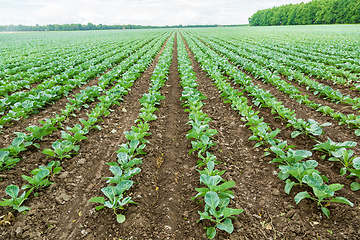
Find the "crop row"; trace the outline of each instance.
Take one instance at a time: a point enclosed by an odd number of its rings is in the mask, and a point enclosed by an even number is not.
[[[357,51],[354,51],[354,48],[346,46],[347,45],[342,45],[335,49],[332,43],[328,44],[328,46],[324,45],[319,45],[315,43],[308,44],[292,42],[287,44],[278,42],[273,44],[277,47],[286,49],[295,50],[300,53],[305,53],[301,56],[312,58],[317,61],[319,59],[327,64],[335,66],[336,65],[343,67],[345,67],[350,64],[355,67],[360,64],[360,56]],[[355,72],[360,72],[357,67]],[[353,70],[352,66],[349,70]]]
[[[209,57],[215,59],[217,66],[229,76],[235,83],[240,84],[249,95],[253,97],[253,103],[259,107],[266,107],[271,109],[272,113],[277,113],[282,118],[288,122],[288,127],[290,126],[296,129],[290,136],[294,138],[302,134],[316,136],[322,135],[324,133],[322,127],[331,125],[329,123],[319,124],[313,119],[304,120],[304,119],[295,118],[295,111],[285,107],[273,96],[269,92],[262,89],[253,84],[251,79],[242,72],[214,52],[201,42],[195,38],[192,38],[198,47],[204,51]],[[360,158],[352,157],[354,151],[350,150],[346,150],[346,148],[354,147],[357,143],[349,141],[342,143],[336,143],[328,139],[328,141],[323,143],[318,141],[319,144],[314,146],[313,150],[324,151],[328,152],[329,160],[341,162],[344,167],[341,169],[340,174],[345,175],[347,170],[351,172],[349,176],[354,176],[360,178],[359,171]],[[267,142],[266,139],[274,138],[281,130],[276,130],[271,132],[268,137],[265,131],[260,138],[253,137],[255,138],[251,140],[256,140],[260,141],[254,146],[256,147],[260,146]],[[257,124],[263,120],[256,116],[255,116],[248,120],[250,125]],[[351,183],[351,189],[355,191],[359,190],[360,185],[356,182]]]
[[[128,42],[123,42],[123,44],[109,48],[98,49],[97,47],[83,52],[84,54],[86,51],[86,56],[80,52],[76,52],[70,57],[62,59],[53,60],[48,66],[38,67],[34,67],[34,69],[29,69],[23,73],[19,73],[12,75],[8,78],[4,77],[0,85],[0,95],[6,97],[8,96],[8,94],[25,88],[30,89],[33,83],[40,83],[44,80],[51,77],[55,78],[55,75],[62,75],[66,74],[70,78],[72,78],[72,71],[69,71],[69,69],[76,69],[78,65],[84,64],[97,57],[102,54],[106,55],[111,56],[112,53],[116,55],[116,51],[119,47],[128,45],[129,44],[135,44],[135,42],[130,41]]]
[[[151,77],[151,83],[148,92],[139,100],[142,107],[139,114],[139,118],[135,120],[136,126],[132,126],[130,132],[124,132],[125,137],[129,142],[122,144],[116,152],[117,153],[117,162],[107,162],[106,164],[110,166],[109,170],[115,176],[106,177],[108,186],[101,189],[102,193],[107,197],[107,201],[104,197],[95,197],[88,200],[91,202],[100,203],[101,205],[97,206],[95,210],[100,210],[107,207],[113,210],[119,223],[123,223],[125,220],[125,215],[116,212],[124,208],[124,206],[130,203],[137,204],[132,201],[130,196],[125,197],[125,193],[130,189],[133,184],[131,177],[141,172],[141,169],[135,165],[142,164],[142,159],[139,155],[147,154],[144,151],[146,144],[150,142],[144,138],[151,135],[149,122],[157,119],[157,116],[153,113],[158,110],[157,105],[160,105],[160,101],[166,98],[160,94],[160,90],[167,80],[167,76],[169,73],[169,68],[171,63],[174,40],[174,33],[169,39],[160,57]]]
[[[277,113],[283,119],[288,122],[288,125],[298,130],[292,133],[292,137],[296,137],[301,134],[317,136],[323,134],[322,127],[330,125],[328,124],[324,124],[320,125],[315,121],[311,119],[307,121],[303,119],[294,117],[296,116],[295,111],[285,107],[282,103],[277,100],[271,93],[253,84],[251,78],[247,76],[236,68],[223,58],[210,49],[204,44],[198,40],[192,38],[195,42],[199,48],[200,48],[210,57],[216,59],[216,60],[223,71],[233,78],[232,73],[236,73],[235,81],[240,84],[244,87],[244,91],[248,92],[254,99],[253,102],[256,106],[263,107],[267,107],[271,109],[273,113]],[[252,121],[257,121],[257,119],[252,119]],[[240,81],[239,79],[244,79],[244,81]]]
[[[87,51],[91,49],[100,51],[104,48],[106,49],[115,45],[122,44],[120,43],[129,39],[139,39],[138,35],[127,32],[120,34],[104,33],[100,35],[89,36],[79,36],[80,34],[52,34],[44,33],[45,36],[38,36],[41,34],[28,34],[17,37],[17,34],[11,35],[1,35],[2,40],[1,43],[2,50],[0,53],[1,58],[0,63],[0,77],[1,79],[6,72],[12,73],[22,71],[33,65],[39,67],[50,63],[55,59],[64,54],[71,54],[75,52],[80,52]],[[155,37],[156,33],[148,32],[146,36],[150,38]]]
[[[278,74],[274,73],[270,70],[264,69],[262,65],[241,57],[235,53],[211,41],[204,41],[217,52],[225,56],[232,62],[236,64],[241,68],[252,74],[256,77],[263,80],[265,83],[269,83],[273,85],[280,91],[284,93],[294,99],[298,102],[306,105],[317,110],[318,111],[330,116],[339,121],[339,124],[346,124],[350,128],[356,128],[355,133],[356,135],[360,135],[360,116],[352,114],[345,115],[340,112],[335,112],[335,110],[328,106],[323,106],[314,102],[309,100],[307,96],[302,94],[299,89],[293,86],[289,83],[281,78]]]
[[[303,53],[300,48],[296,48],[295,46],[290,47],[286,47],[275,45],[277,44],[263,43],[257,43],[256,45],[262,48],[266,48],[289,55],[293,55],[300,57],[305,60],[309,60],[313,62],[310,63],[316,62],[319,63],[323,63],[333,67],[344,69],[346,69],[354,73],[360,73],[359,62],[358,60],[356,65],[356,63],[352,63],[351,59],[342,59],[337,56],[336,57],[328,55],[329,54],[317,54],[307,51],[307,53]]]
[[[192,147],[190,153],[197,151],[199,159],[197,167],[199,168],[205,166],[202,170],[197,169],[200,174],[200,182],[207,187],[198,188],[194,189],[199,193],[191,199],[194,200],[199,197],[203,197],[205,203],[204,212],[198,211],[200,218],[199,222],[202,220],[208,220],[216,224],[214,226],[205,228],[209,239],[213,239],[216,234],[216,229],[223,230],[231,234],[234,229],[231,218],[236,219],[235,215],[242,213],[244,209],[233,209],[228,207],[230,200],[234,198],[234,193],[230,189],[235,185],[235,181],[226,181],[220,176],[226,173],[215,168],[220,162],[216,160],[216,156],[208,150],[217,144],[211,140],[218,133],[216,130],[209,127],[209,122],[213,120],[200,109],[205,104],[201,101],[207,98],[197,89],[196,75],[192,68],[190,60],[182,39],[178,34],[178,69],[181,80],[181,85],[183,88],[182,97],[179,99],[184,101],[183,107],[188,108],[184,111],[189,112],[189,122],[187,123],[193,127],[186,136],[189,139],[194,139],[191,141]]]
[[[357,73],[353,73],[350,71],[344,70],[344,68],[337,68],[333,66],[326,65],[322,63],[310,61],[301,57],[294,52],[290,51],[283,51],[279,52],[269,49],[265,47],[233,40],[231,41],[234,45],[234,41],[238,47],[239,46],[246,51],[254,53],[254,51],[266,59],[274,61],[293,68],[304,73],[317,78],[331,80],[335,83],[342,84],[348,84],[352,82],[357,82],[359,77]]]
[[[69,79],[69,73],[65,72],[64,74],[55,76],[54,78],[44,82],[28,92],[15,93],[7,98],[1,99],[4,108],[11,105],[12,109],[7,114],[0,119],[0,127],[6,123],[14,120],[16,121],[22,118],[26,118],[30,114],[37,110],[69,93],[73,89],[78,87],[102,73],[109,68],[111,68],[135,52],[136,50],[149,43],[150,39],[146,39],[132,47],[128,46],[119,49],[117,55],[106,56],[102,57],[93,63],[88,63],[76,70],[72,72],[71,77],[74,79]],[[156,38],[151,41],[156,43]]]
[[[167,37],[166,35],[153,43],[142,48],[139,52],[132,55],[118,66],[113,69],[104,75],[99,80],[99,86],[88,87],[76,95],[74,99],[68,99],[73,104],[67,104],[65,109],[61,110],[62,114],[54,117],[45,121],[40,121],[42,127],[34,126],[30,126],[25,129],[31,132],[30,134],[22,133],[15,133],[18,137],[6,148],[1,150],[8,154],[2,158],[0,162],[1,169],[10,168],[20,160],[16,157],[21,151],[25,151],[29,146],[33,145],[39,147],[36,141],[41,141],[43,137],[62,127],[62,123],[69,115],[85,106],[87,102],[94,101],[97,97],[101,105],[105,104],[107,108],[116,103],[125,94],[127,94],[127,90],[132,84],[141,74],[149,64]],[[81,135],[85,134],[90,130],[92,125],[101,119],[97,119],[100,115],[109,114],[107,110],[102,107],[100,108],[95,108],[87,121],[80,119],[80,121],[88,130]],[[66,141],[62,146],[57,143],[52,148],[62,148],[58,152],[62,157],[67,156],[70,151],[78,148]],[[116,85],[104,94],[107,95],[100,96],[106,89],[109,84]],[[83,131],[81,127],[75,126],[74,131]],[[16,151],[9,151],[15,147]],[[56,156],[56,151],[53,151],[53,155]],[[45,152],[51,154],[49,150]]]
[[[263,67],[275,72],[275,71],[285,76],[290,80],[296,80],[300,84],[305,86],[309,89],[314,92],[314,95],[321,96],[332,101],[332,102],[348,104],[353,106],[353,110],[359,108],[360,104],[360,98],[352,98],[348,95],[341,94],[339,90],[334,90],[329,86],[321,84],[316,81],[310,79],[309,77],[294,69],[296,62],[291,62],[285,61],[289,66],[282,65],[277,61],[275,61],[268,56],[264,57],[260,57],[255,54],[250,53],[252,52],[243,51],[239,49],[239,44],[225,41],[215,41],[219,44],[227,49],[234,52],[240,56],[244,57],[259,64]],[[322,73],[326,73],[327,72],[321,69],[316,70]],[[284,55],[278,58],[283,62]],[[261,52],[260,55],[264,55]],[[359,77],[355,77],[356,79]]]
[[[85,49],[75,49],[71,53],[63,51],[55,52],[51,54],[44,60],[29,61],[28,63],[22,63],[22,65],[18,66],[12,68],[5,65],[2,66],[2,71],[0,74],[1,80],[1,86],[3,87],[10,83],[15,84],[21,80],[27,81],[26,80],[30,81],[30,85],[34,80],[40,81],[42,79],[61,72],[68,67],[65,66],[71,67],[70,63],[74,62],[73,64],[77,63],[81,63],[81,60],[87,60],[82,55],[86,53],[87,56],[96,55],[99,51],[104,52],[109,50],[109,46],[92,46],[91,48]],[[119,44],[116,46],[111,46],[111,49],[114,49],[124,44]]]
[[[222,68],[219,59],[213,57],[204,53],[187,35],[186,39],[197,60],[203,68],[215,82],[225,99],[232,104],[232,108],[239,111],[242,116],[242,119],[253,133],[249,140],[258,141],[259,145],[269,146],[268,151],[265,155],[275,155],[275,158],[270,162],[280,163],[279,168],[279,178],[286,181],[285,192],[289,194],[293,186],[306,184],[313,189],[313,194],[310,195],[307,191],[300,192],[294,197],[296,204],[306,198],[310,198],[316,202],[326,216],[329,217],[330,213],[326,206],[326,202],[341,202],[353,206],[353,203],[343,197],[334,197],[335,192],[341,189],[344,185],[338,184],[325,185],[324,181],[328,181],[327,177],[320,175],[320,172],[315,169],[318,164],[315,160],[301,161],[313,155],[310,151],[304,150],[293,150],[294,146],[288,146],[287,142],[275,138],[281,129],[272,130],[268,124],[263,119],[257,116],[259,112],[255,112],[247,103],[247,98],[242,96],[244,93],[234,90],[226,80],[228,78],[221,74]],[[234,70],[226,73],[237,82],[244,82],[249,81],[240,70]],[[338,144],[339,149],[347,151]],[[290,180],[294,178],[297,182]],[[346,146],[345,142],[342,146]]]
[[[75,145],[83,140],[87,139],[86,135],[93,128],[100,130],[101,128],[94,124],[101,120],[101,116],[106,116],[110,114],[109,108],[115,104],[119,104],[119,100],[128,93],[129,88],[133,85],[133,83],[150,64],[156,54],[161,48],[164,38],[164,37],[158,42],[157,46],[146,52],[142,57],[143,61],[135,65],[135,67],[129,69],[126,76],[117,80],[114,87],[104,93],[106,94],[99,98],[100,102],[95,107],[88,115],[89,119],[85,120],[81,119],[79,120],[83,127],[79,124],[75,124],[73,128],[67,127],[67,129],[70,133],[62,131],[62,137],[63,139],[55,141],[52,145],[52,149],[44,149],[42,152],[50,157],[55,157],[60,159],[60,161],[51,161],[48,166],[33,170],[30,174],[35,175],[31,178],[22,176],[25,180],[29,181],[29,184],[22,187],[23,190],[30,188],[27,192],[25,190],[20,197],[19,195],[19,188],[15,185],[10,185],[6,188],[6,192],[11,198],[0,201],[0,206],[12,206],[15,210],[22,211],[29,210],[29,208],[21,205],[30,195],[33,190],[37,190],[51,185],[50,178],[55,174],[60,172],[61,170],[60,164],[63,158],[70,158],[71,154],[75,154],[80,149],[80,145]],[[37,129],[38,131],[28,135],[22,133],[18,133],[19,137],[14,139],[13,144],[15,143],[17,148],[16,155],[21,151],[25,151],[27,147],[32,144],[35,136],[34,133],[40,133],[40,141],[44,135],[42,129]],[[0,150],[0,153],[6,157],[16,152],[11,151],[12,147]],[[49,127],[46,133],[48,134],[57,129],[54,127]],[[52,122],[56,123],[57,118],[47,121],[48,123]],[[5,159],[0,159],[0,160],[9,161]]]

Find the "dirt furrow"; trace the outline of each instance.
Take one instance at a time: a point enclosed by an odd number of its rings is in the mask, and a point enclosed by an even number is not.
[[[196,172],[195,169],[196,159],[190,156],[188,152],[191,148],[185,140],[187,132],[191,129],[186,124],[188,117],[181,105],[180,97],[183,89],[179,86],[180,80],[177,69],[178,64],[177,59],[177,42],[175,38],[172,61],[169,71],[169,78],[161,92],[167,98],[161,102],[161,105],[158,115],[159,120],[150,125],[154,130],[154,136],[157,138],[156,143],[156,150],[153,150],[156,166],[156,173],[154,177],[154,187],[156,191],[156,198],[151,206],[153,209],[152,220],[153,218],[152,227],[156,233],[156,229],[158,229],[158,234],[154,234],[150,237],[159,237],[162,239],[177,239],[182,237],[187,227],[187,212],[197,206],[188,199],[194,192],[194,187],[197,183],[195,176]]]

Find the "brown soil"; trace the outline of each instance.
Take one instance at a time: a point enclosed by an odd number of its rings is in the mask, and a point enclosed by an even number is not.
[[[177,52],[175,43],[169,77],[161,92],[165,97],[156,113],[158,119],[150,123],[152,135],[146,139],[151,143],[146,146],[141,173],[133,178],[135,183],[129,193],[137,204],[127,206],[122,213],[126,215],[126,221],[122,224],[117,223],[113,212],[109,209],[95,211],[96,204],[87,202],[91,197],[102,196],[100,189],[107,184],[100,178],[111,175],[105,162],[115,161],[118,145],[127,142],[122,131],[128,131],[138,116],[140,105],[138,100],[148,89],[151,76],[159,55],[152,64],[135,83],[130,93],[126,96],[120,106],[111,107],[114,111],[99,124],[103,130],[90,132],[86,141],[81,142],[79,154],[62,162],[63,172],[52,180],[56,182],[36,197],[32,197],[24,203],[32,209],[25,214],[14,213],[15,219],[11,218],[11,225],[1,226],[0,239],[180,239],[206,239],[205,226],[210,226],[209,222],[203,221],[197,224],[199,217],[198,210],[203,210],[203,204],[189,199],[196,195],[195,187],[200,187],[199,174],[196,170],[197,154],[188,154],[191,148],[191,141],[185,137],[190,128],[187,124],[188,115],[181,106],[180,98],[182,90],[177,69]],[[253,134],[240,119],[240,115],[221,99],[220,94],[210,78],[202,70],[188,49],[194,70],[197,74],[200,91],[207,97],[203,111],[213,119],[209,126],[220,132],[213,139],[218,145],[211,150],[223,164],[217,165],[226,172],[222,178],[237,182],[234,188],[235,198],[230,207],[245,209],[234,222],[234,231],[231,235],[219,230],[216,239],[357,239],[360,233],[359,220],[359,194],[350,190],[351,179],[339,176],[339,165],[320,160],[320,155],[316,153],[312,157],[319,162],[318,170],[329,177],[331,183],[338,182],[346,186],[338,193],[354,203],[355,207],[335,203],[330,205],[331,219],[327,219],[313,202],[304,200],[296,206],[293,198],[298,191],[310,190],[306,188],[295,188],[289,196],[284,191],[285,183],[278,178],[276,164],[267,164],[272,158],[263,156],[264,148],[253,148],[254,142],[247,139]],[[29,175],[29,171],[39,165],[51,161],[38,149],[31,149],[22,155],[24,159],[13,169],[3,172],[4,181],[0,182],[0,188],[3,189],[10,184],[24,185],[21,174]],[[284,121],[271,117],[270,109],[258,109],[260,113],[273,128],[281,128],[280,138],[293,143],[300,149],[311,149],[313,142],[307,137],[290,138],[291,128],[287,128]],[[298,116],[308,115],[321,122],[326,122],[330,120],[317,112],[302,108],[295,102],[286,97],[281,98],[279,93],[278,99],[295,108]],[[349,130],[329,127],[325,130],[327,135],[337,142],[344,139],[339,132]],[[41,149],[48,147],[58,136],[58,132],[44,139],[41,145]],[[58,111],[62,106],[55,103],[49,113]],[[0,216],[5,215],[11,208],[0,208]],[[78,118],[82,116],[87,111],[80,111]],[[73,125],[71,118],[66,125]],[[0,197],[5,197],[3,190]],[[267,85],[263,85],[267,89],[271,88]]]

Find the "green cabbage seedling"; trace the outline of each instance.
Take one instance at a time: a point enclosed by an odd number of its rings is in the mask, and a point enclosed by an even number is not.
[[[355,176],[359,178],[360,178],[360,158],[357,158],[353,160],[353,168],[351,168],[347,169],[351,172],[348,177]],[[350,186],[352,190],[352,191],[356,191],[360,189],[360,184],[357,182],[352,182]]]
[[[321,158],[325,160],[326,156],[331,156],[333,153],[334,152],[341,148],[351,148],[356,146],[357,144],[357,143],[352,141],[340,142],[339,143],[332,141],[329,137],[327,141],[323,143],[318,141],[318,144],[314,145],[312,150],[323,151],[321,152],[326,152],[329,154],[327,155],[322,155]]]
[[[313,197],[306,191],[298,193],[294,198],[297,205],[302,199],[309,198],[317,202],[317,205],[321,207],[322,212],[329,218],[330,216],[330,211],[322,203],[335,202],[344,203],[350,205],[352,208],[354,204],[347,199],[343,197],[334,197],[334,193],[344,187],[340,184],[334,184],[328,185],[324,184],[322,177],[317,173],[313,172],[311,176],[307,175],[304,176],[302,181],[312,188],[315,195],[315,197]],[[326,200],[327,197],[331,200]]]
[[[330,156],[329,161],[338,161],[342,163],[344,167],[340,169],[340,173],[341,175],[345,175],[346,174],[346,170],[350,168],[353,164],[353,161],[356,159],[360,159],[360,157],[353,157],[351,156],[355,153],[351,150],[346,150],[345,148],[341,148],[334,151],[332,153],[333,157],[331,157]]]
[[[8,169],[12,167],[18,162],[21,160],[18,158],[14,158],[10,156],[9,155],[9,151],[0,151],[0,171],[4,169]]]
[[[3,199],[3,201],[0,201],[0,206],[12,206],[14,210],[16,210],[20,212],[27,210],[30,210],[30,208],[25,206],[21,206],[23,202],[27,199],[30,194],[32,190],[32,189],[27,192],[25,190],[23,193],[20,197],[18,197],[19,193],[19,187],[15,185],[8,185],[5,191],[11,198],[12,199]]]
[[[216,234],[216,228],[223,230],[231,234],[234,229],[232,222],[230,218],[235,218],[234,215],[237,215],[243,212],[243,209],[237,209],[227,208],[227,206],[230,202],[230,198],[220,198],[216,192],[210,191],[206,193],[204,200],[205,200],[205,212],[198,211],[200,218],[198,222],[205,219],[209,220],[217,224],[213,227],[207,227],[207,237],[210,239],[214,238]]]
[[[42,166],[41,166],[37,169],[31,170],[31,174],[35,176],[31,177],[22,174],[22,178],[26,180],[29,184],[22,186],[21,190],[22,189],[26,189],[35,190],[35,192],[34,196],[38,196],[38,192],[37,191],[42,188],[46,187],[54,183],[49,180],[54,174],[58,174],[61,171],[62,167],[59,167],[60,163],[59,161],[51,161],[46,167]]]
[[[101,190],[104,194],[104,195],[110,200],[106,202],[104,197],[95,197],[90,199],[89,202],[94,202],[102,204],[104,204],[96,207],[96,210],[100,210],[106,207],[113,209],[116,216],[117,220],[119,223],[123,223],[125,220],[125,216],[122,214],[117,213],[118,208],[119,209],[123,209],[125,204],[131,203],[138,204],[131,200],[131,197],[128,197],[124,198],[123,193],[132,187],[133,181],[129,180],[125,180],[114,186],[109,186],[101,189]]]
[[[74,145],[71,141],[65,140],[58,140],[52,144],[52,148],[55,150],[48,149],[44,149],[43,152],[45,154],[54,157],[60,158],[61,161],[64,158],[69,158],[71,157],[70,154],[74,154],[75,153],[70,153],[73,149],[76,153],[79,149],[79,145]]]

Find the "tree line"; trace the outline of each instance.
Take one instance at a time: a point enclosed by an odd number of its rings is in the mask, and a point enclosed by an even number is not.
[[[278,7],[274,7],[270,9],[259,10],[249,18],[249,24],[252,26],[264,26],[287,25],[298,25],[321,24],[335,24],[356,23],[360,23],[360,0],[314,0],[308,3],[290,4]]]
[[[42,26],[36,25],[37,26],[15,25],[0,26],[0,31],[68,31],[91,30],[100,30],[123,29],[142,29],[165,28],[173,28],[194,27],[220,27],[224,26],[224,25],[212,24],[214,25],[189,25],[159,26],[153,26],[131,25],[132,24],[124,25],[107,25],[99,24],[97,25],[90,23],[84,25],[80,24],[50,24]],[[242,25],[225,25],[224,27],[244,26]]]

